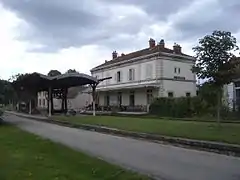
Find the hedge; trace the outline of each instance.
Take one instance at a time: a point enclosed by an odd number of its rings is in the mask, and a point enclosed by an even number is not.
[[[208,104],[202,99],[198,97],[181,97],[179,98],[159,98],[155,99],[151,105],[149,110],[150,114],[167,117],[191,117],[209,113],[212,111]]]

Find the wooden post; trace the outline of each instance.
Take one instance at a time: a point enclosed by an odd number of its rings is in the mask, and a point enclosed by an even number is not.
[[[31,104],[32,100],[30,98],[29,105],[29,114],[32,114],[32,102]]]
[[[95,104],[96,90],[96,85],[93,85],[92,87],[92,91],[93,105],[93,116],[96,116],[96,112],[95,107],[96,109]]]
[[[49,110],[48,108],[49,117],[51,117],[52,113],[52,104],[51,100],[52,96],[52,89],[53,88],[49,87],[49,92],[48,90],[49,98],[48,96],[49,102],[48,100],[49,105],[48,103]]]
[[[65,95],[64,99],[65,113],[66,115],[68,111],[67,95],[68,95],[68,88],[65,88],[64,92],[65,90],[64,97]]]

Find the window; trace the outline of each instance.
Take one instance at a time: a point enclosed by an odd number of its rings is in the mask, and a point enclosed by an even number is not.
[[[118,105],[121,106],[122,104],[122,93],[120,92],[118,92]]]
[[[121,82],[121,72],[119,70],[117,73],[117,82]]]
[[[105,106],[109,106],[110,104],[110,99],[109,95],[106,95],[105,97],[105,101],[104,102]]]
[[[151,103],[153,99],[153,94],[152,90],[147,90],[147,104],[151,104]]]
[[[43,106],[45,106],[45,99],[43,99]]]
[[[146,67],[146,79],[151,79],[152,77],[152,64],[147,64]]]
[[[191,95],[190,91],[189,93],[188,91],[186,94],[186,97],[190,97]]]
[[[240,87],[240,82],[235,82],[235,87]]]
[[[133,81],[135,78],[135,69],[129,69],[129,81]]]
[[[41,106],[41,99],[39,99],[39,106]]]
[[[176,67],[174,69],[174,73],[176,74],[180,74],[181,71],[180,68]]]
[[[133,90],[131,93],[130,91],[129,100],[129,105],[133,107],[134,105],[135,107],[135,96]]]
[[[174,96],[173,92],[168,92],[168,97],[172,98]]]

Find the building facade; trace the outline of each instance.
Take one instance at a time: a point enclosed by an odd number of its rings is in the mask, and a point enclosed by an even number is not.
[[[92,96],[89,88],[81,87],[72,87],[74,88],[69,88],[68,92],[68,96],[67,103],[68,109],[73,109],[77,111],[79,111],[91,103],[92,103]],[[47,96],[47,92],[39,92],[38,95],[38,109],[47,109],[48,105]],[[55,110],[60,110],[62,105],[62,100],[60,99],[53,98],[53,106]]]
[[[97,103],[101,106],[147,106],[152,102],[153,98],[160,97],[171,97],[192,96],[196,96],[196,75],[190,70],[195,63],[195,58],[182,53],[180,45],[174,43],[173,49],[169,49],[165,47],[164,39],[157,44],[156,44],[154,39],[150,39],[148,48],[128,54],[121,54],[119,57],[115,50],[112,54],[112,60],[108,61],[96,67],[91,70],[92,76],[99,78],[111,77],[113,78],[100,83],[97,88],[97,95],[98,99]]]
[[[223,96],[225,104],[229,106],[230,108],[231,109],[240,107],[240,79],[236,79],[235,81],[229,84],[224,86],[224,96]]]

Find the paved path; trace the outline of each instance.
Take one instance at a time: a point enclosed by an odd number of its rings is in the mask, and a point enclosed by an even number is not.
[[[156,178],[164,180],[240,180],[240,158],[233,157],[206,152],[204,152],[176,147],[168,145],[163,145],[139,140],[135,140],[130,138],[120,137],[93,132],[65,127],[36,121],[18,117],[13,115],[9,115],[4,119],[7,121],[15,124],[19,127],[25,130],[41,136],[66,145],[73,148],[101,158],[107,161],[142,173],[154,175]]]

